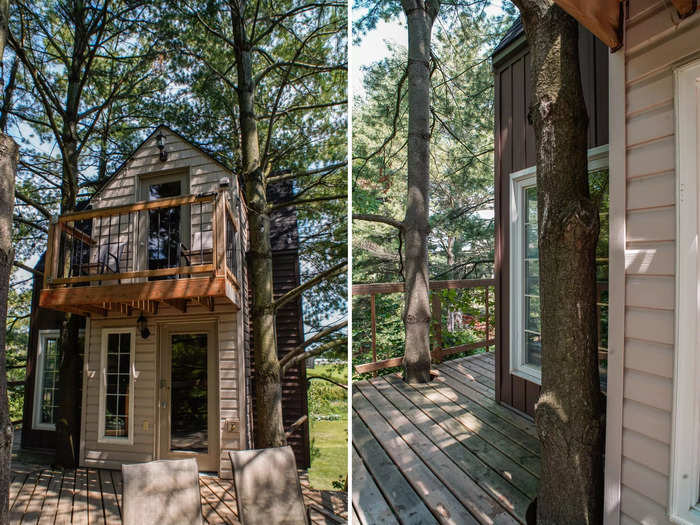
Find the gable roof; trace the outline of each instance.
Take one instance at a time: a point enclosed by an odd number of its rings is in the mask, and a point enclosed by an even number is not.
[[[521,17],[518,17],[508,30],[502,39],[493,51],[491,56],[493,57],[506,48],[520,36],[524,33],[524,29],[522,23]]]
[[[205,149],[200,145],[188,139],[178,132],[166,124],[158,124],[153,130],[134,150],[113,172],[97,189],[89,198],[88,202],[97,197],[106,188],[145,145],[159,130],[166,130],[200,152],[230,174],[234,175],[233,170],[219,159],[215,157],[213,153]]]

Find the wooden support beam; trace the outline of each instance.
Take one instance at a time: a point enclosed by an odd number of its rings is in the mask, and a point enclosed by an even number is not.
[[[39,307],[64,310],[63,306],[72,306],[84,304],[95,305],[101,305],[105,302],[120,303],[127,303],[136,308],[134,301],[148,301],[157,302],[172,299],[177,299],[201,297],[227,297],[226,282],[225,277],[199,278],[194,277],[171,280],[163,280],[124,284],[117,286],[93,286],[73,288],[52,288],[40,290]]]
[[[188,299],[170,299],[163,301],[167,304],[183,313],[187,313],[187,309]]]

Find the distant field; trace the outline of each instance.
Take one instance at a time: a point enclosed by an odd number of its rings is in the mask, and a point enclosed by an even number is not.
[[[326,381],[312,379],[308,394],[309,406],[311,449],[311,466],[308,472],[311,485],[317,489],[341,489],[338,485],[347,479],[347,454],[348,432],[347,407],[347,391],[340,388]],[[307,376],[325,377],[345,385],[347,384],[347,365],[329,364],[315,367],[307,370]]]

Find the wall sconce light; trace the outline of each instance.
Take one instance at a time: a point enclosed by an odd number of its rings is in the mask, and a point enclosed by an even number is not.
[[[157,146],[159,150],[159,158],[161,162],[165,162],[168,158],[168,154],[165,150],[165,137],[160,129],[158,135],[156,136]]]
[[[142,312],[141,314],[137,320],[137,327],[141,334],[142,338],[147,339],[150,335],[150,331],[147,326],[147,321]]]

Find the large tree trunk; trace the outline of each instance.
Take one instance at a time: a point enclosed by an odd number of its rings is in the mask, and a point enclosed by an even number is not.
[[[531,81],[533,97],[529,112],[536,133],[542,352],[542,391],[536,406],[536,424],[542,447],[542,465],[537,508],[539,524],[602,524],[603,511],[602,426],[597,347],[596,309],[595,252],[599,229],[598,205],[590,198],[587,165],[587,117],[580,77],[578,50],[578,27],[576,21],[549,0],[515,0],[521,12],[531,52]]]
[[[19,150],[14,140],[2,131],[0,135],[0,517],[0,523],[9,523],[9,493],[11,473],[11,454],[13,435],[13,430],[9,414],[6,361],[6,328],[9,282],[14,256],[12,233],[16,168]],[[7,29],[9,6],[9,0],[0,0],[0,61],[4,55],[4,49],[7,39]]]
[[[439,8],[439,3],[431,0],[402,0],[402,6],[408,21],[408,95],[409,113],[408,136],[408,191],[403,233],[405,237],[405,264],[406,272],[404,318],[405,329],[404,380],[410,383],[425,383],[430,381],[430,354],[429,329],[431,317],[429,295],[428,245],[429,223],[429,151],[430,129],[430,86],[431,32],[433,23]]]
[[[263,171],[261,165],[258,134],[254,103],[254,93],[255,87],[252,74],[251,47],[247,37],[244,17],[246,2],[241,2],[237,9],[232,7],[231,12],[236,47],[237,91],[240,117],[242,164],[247,202],[249,213],[251,286],[253,294],[252,319],[254,341],[255,391],[254,440],[257,448],[276,447],[286,445],[282,411],[282,396],[279,361],[277,351],[273,289],[272,256],[270,237],[270,219]]]
[[[81,350],[78,337],[83,318],[73,314],[67,313],[61,326],[59,346],[61,353],[61,361],[59,371],[59,416],[56,422],[56,441],[55,458],[57,465],[74,469],[78,464],[80,425],[80,418],[82,367]],[[75,211],[78,188],[77,174],[79,167],[78,134],[77,130],[79,119],[78,114],[80,102],[81,64],[84,58],[81,50],[83,46],[83,37],[76,26],[75,42],[66,93],[66,108],[61,136],[63,144],[63,160],[61,194],[61,214]],[[68,269],[68,259],[64,263],[64,268]]]
[[[6,324],[9,281],[14,255],[12,240],[12,220],[14,204],[14,194],[16,167],[19,149],[15,141],[4,133],[0,133],[0,327],[0,394],[0,523],[8,523],[8,511],[11,453],[13,431],[9,415],[6,361]]]

